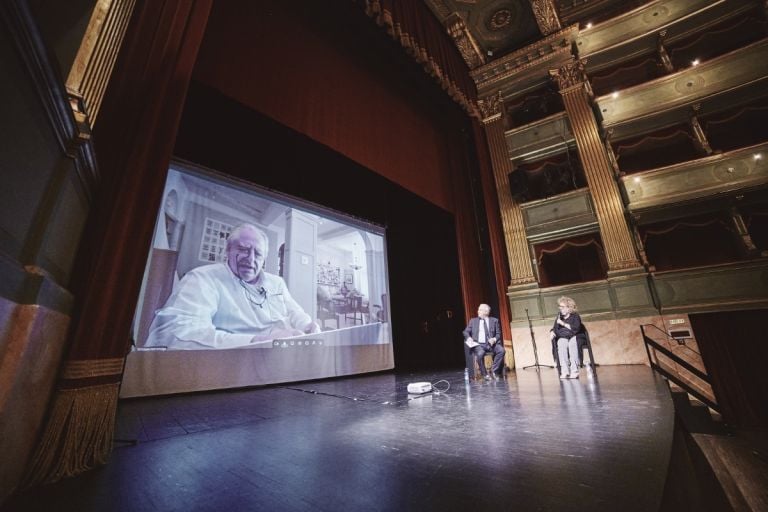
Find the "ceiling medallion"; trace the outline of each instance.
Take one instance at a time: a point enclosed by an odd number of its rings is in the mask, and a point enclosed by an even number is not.
[[[495,31],[501,30],[510,25],[513,17],[512,10],[504,8],[506,9],[499,9],[492,15],[488,21],[488,29]]]

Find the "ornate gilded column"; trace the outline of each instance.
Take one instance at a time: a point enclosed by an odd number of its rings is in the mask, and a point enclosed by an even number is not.
[[[608,155],[599,135],[597,122],[591,108],[591,88],[584,73],[584,61],[573,61],[556,70],[551,70],[550,74],[557,81],[571,125],[592,197],[609,268],[608,273],[638,268],[642,268],[637,256],[630,229],[624,214],[624,207]]]
[[[135,4],[135,0],[98,0],[96,4],[76,57],[66,81],[67,90],[71,97],[73,111],[78,121],[88,123],[92,126],[96,119],[108,81],[115,63]]]
[[[531,6],[541,33],[545,36],[556,32],[562,28],[555,5],[552,0],[530,0]]]
[[[522,212],[519,204],[513,200],[509,186],[508,176],[512,169],[505,140],[502,113],[503,101],[500,93],[478,99],[478,105],[482,115],[482,119],[489,147],[506,245],[510,272],[510,286],[532,283],[536,282],[530,257]]]

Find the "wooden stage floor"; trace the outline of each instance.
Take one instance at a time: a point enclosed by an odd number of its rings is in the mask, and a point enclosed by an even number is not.
[[[139,440],[135,446],[118,443],[106,467],[16,496],[3,510],[142,511],[454,511],[512,510],[591,511],[657,511],[662,497],[673,434],[674,411],[667,385],[646,366],[602,366],[592,375],[583,372],[579,380],[560,380],[554,370],[516,370],[499,381],[463,383],[463,370],[415,374],[388,373],[244,390],[123,401],[120,406],[117,438]],[[407,395],[408,382],[443,380],[451,384],[447,392],[420,396]]]

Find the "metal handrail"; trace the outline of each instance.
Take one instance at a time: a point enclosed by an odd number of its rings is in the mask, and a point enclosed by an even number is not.
[[[667,357],[680,366],[684,368],[711,387],[712,381],[708,375],[675,354],[670,350],[648,336],[645,327],[653,327],[663,334],[667,338],[671,338],[668,334],[654,325],[650,324],[640,326],[646,350],[651,368],[680,387],[706,405],[719,413],[721,412],[720,406],[715,402],[697,390],[678,376],[663,368],[651,355],[651,348]]]

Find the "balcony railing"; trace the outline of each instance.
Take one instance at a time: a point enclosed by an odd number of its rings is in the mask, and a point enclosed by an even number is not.
[[[716,400],[712,386],[712,382],[704,367],[703,361],[699,352],[688,344],[687,340],[673,338],[666,332],[651,324],[641,325],[642,335],[651,368],[658,373],[684,390],[689,394],[710,408],[720,413],[721,409]]]

